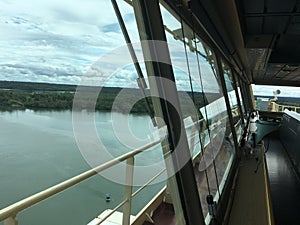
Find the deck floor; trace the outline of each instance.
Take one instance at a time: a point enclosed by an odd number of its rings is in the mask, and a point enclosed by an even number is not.
[[[280,140],[276,134],[273,134],[264,140],[266,148],[269,142],[269,149],[266,154],[267,163],[270,182],[271,196],[273,208],[274,217],[276,225],[295,224],[300,224],[300,182],[299,178],[296,173]]]
[[[173,209],[173,205],[166,203],[163,202],[154,212],[152,218],[154,222],[154,223],[147,222],[147,221],[142,224],[144,225],[174,225],[176,224],[174,208]]]
[[[262,157],[261,153],[257,153],[258,158],[254,155],[245,157],[241,160],[239,168],[239,172],[237,178],[234,198],[230,214],[229,225],[268,225],[268,204],[266,196],[265,178],[264,165],[264,161]]]

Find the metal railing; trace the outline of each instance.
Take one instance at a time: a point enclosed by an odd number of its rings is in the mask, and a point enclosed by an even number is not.
[[[132,195],[132,186],[133,178],[133,174],[134,156],[162,142],[161,140],[157,140],[116,158],[105,163],[95,168],[89,170],[76,176],[64,181],[45,190],[26,198],[0,210],[0,221],[4,221],[4,225],[18,225],[17,214],[20,212],[36,204],[77,184],[101,172],[126,160],[127,160],[126,171],[126,181],[129,182],[125,187],[126,191],[125,192],[124,200],[118,208],[124,205],[123,210],[123,225],[128,225],[130,216],[131,206],[131,197],[135,195],[143,189],[146,185],[150,184],[157,175],[149,181],[139,189]],[[163,171],[158,174],[160,175]]]
[[[287,105],[281,105],[274,102],[270,102],[269,104],[268,111],[275,112],[284,112],[285,109],[287,109],[291,111],[294,111],[300,113],[300,108],[299,106]]]
[[[128,189],[130,185],[129,185],[125,187],[126,189],[125,193],[127,192],[124,197],[126,198],[120,203],[104,217],[98,220],[98,221],[92,224],[97,225],[98,225],[105,221],[107,219],[121,207],[124,206],[123,211],[123,224],[130,224],[131,206],[130,203],[131,203],[131,199],[135,196],[151,183],[164,172],[167,170],[165,169],[163,169],[157,174],[153,177],[146,183],[133,193],[132,194],[132,189],[128,190]],[[129,178],[131,182],[132,180],[130,179],[134,176],[131,176],[133,171],[130,171],[130,173],[125,172],[128,177],[125,178]],[[129,167],[125,170],[128,171]],[[124,221],[124,216],[126,217]],[[131,166],[130,170],[132,168]],[[163,190],[165,189],[164,187]]]
[[[157,140],[150,143],[132,151],[128,153],[122,155],[101,165],[71,178],[33,195],[17,202],[11,205],[0,210],[0,221],[4,221],[4,225],[17,225],[18,223],[17,215],[22,211],[42,201],[47,199],[52,196],[62,192],[71,187],[101,172],[126,160],[126,182],[124,196],[124,200],[121,202],[103,218],[98,220],[95,224],[100,224],[104,221],[109,217],[121,207],[123,206],[123,225],[130,225],[131,205],[131,199],[135,196],[159,176],[167,170],[165,169],[162,170],[143,185],[139,189],[132,193],[133,180],[133,176],[134,156],[145,151],[146,150],[162,142],[161,140]],[[203,119],[188,125],[184,128],[191,130],[189,141],[189,147],[193,150],[200,140],[195,141],[196,133],[199,132],[199,124],[203,123]],[[202,135],[208,133],[205,131],[200,131]],[[156,206],[158,202],[154,200]]]

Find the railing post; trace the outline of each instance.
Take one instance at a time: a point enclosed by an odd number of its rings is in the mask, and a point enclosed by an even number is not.
[[[13,216],[10,217],[5,220],[4,221],[4,225],[18,225],[18,220],[16,216],[17,215]]]
[[[126,202],[123,207],[123,218],[122,225],[130,225],[131,206],[132,199],[132,195],[133,177],[134,159],[134,157],[131,157],[127,159],[126,169],[125,188],[124,195],[124,199]]]

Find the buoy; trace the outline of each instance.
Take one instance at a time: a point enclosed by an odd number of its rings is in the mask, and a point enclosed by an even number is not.
[[[106,202],[110,202],[111,198],[111,194],[110,193],[106,193],[105,200],[106,198]]]

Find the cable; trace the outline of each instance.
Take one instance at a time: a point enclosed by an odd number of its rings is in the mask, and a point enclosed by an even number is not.
[[[189,78],[189,83],[191,88],[192,98],[194,104],[195,106],[195,100],[193,88],[191,75],[189,61],[188,55],[187,51],[186,42],[182,42],[184,43],[184,47],[186,60],[188,72]],[[183,39],[185,36],[183,24],[182,18],[180,19],[181,21],[181,27]]]
[[[150,102],[147,97],[145,91],[147,87],[145,80],[134,49],[129,35],[125,24],[120,11],[117,3],[116,0],[111,0],[118,22],[120,26],[130,54],[137,73],[138,75],[137,81],[138,85],[144,98],[146,109],[147,112],[150,117],[153,124],[156,128],[157,124],[155,118],[155,116],[153,110],[151,110]]]
[[[208,103],[205,98],[205,96],[203,84],[201,69],[200,64],[199,56],[196,52],[197,63],[199,76],[201,88],[203,101],[204,104],[205,116],[207,122],[206,123],[209,139],[212,140],[211,137],[211,132],[209,122],[207,108],[207,104],[205,103]],[[219,183],[218,178],[218,177],[216,169],[215,158],[213,158],[213,164],[216,181],[217,185],[217,190],[220,197]],[[195,40],[195,32],[193,28],[194,42]],[[195,47],[197,50],[197,45],[195,42]]]

